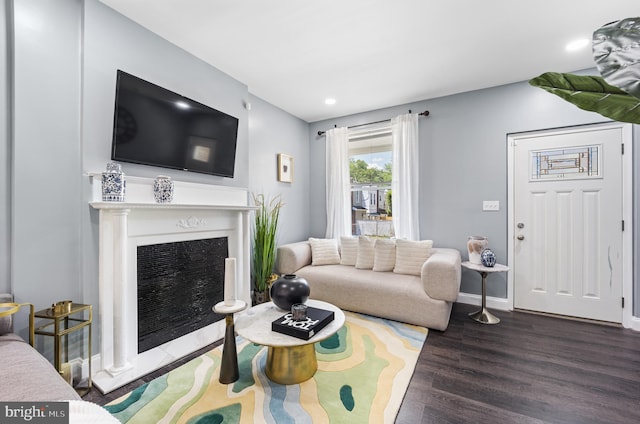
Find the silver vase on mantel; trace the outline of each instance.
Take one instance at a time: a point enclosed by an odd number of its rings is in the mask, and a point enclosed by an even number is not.
[[[171,203],[173,200],[174,184],[170,176],[164,176],[160,175],[154,180],[153,189],[155,201],[158,203]]]
[[[102,172],[102,200],[106,202],[125,202],[125,194],[126,186],[125,175],[121,169],[121,165],[115,162],[109,162],[106,167],[106,172]]]

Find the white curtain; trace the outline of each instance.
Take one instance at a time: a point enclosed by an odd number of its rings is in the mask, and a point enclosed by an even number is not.
[[[418,114],[407,114],[391,119],[392,135],[392,215],[396,238],[415,240],[420,240],[418,209],[419,156],[418,151]]]
[[[351,212],[350,189],[350,178],[348,148],[348,128],[336,128],[326,131],[326,205],[327,217],[326,238],[338,239],[342,236],[346,236],[351,235]]]

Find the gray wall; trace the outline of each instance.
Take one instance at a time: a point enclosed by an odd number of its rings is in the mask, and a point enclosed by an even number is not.
[[[32,302],[38,307],[44,307],[59,299],[80,299],[81,286],[80,275],[82,257],[81,242],[81,186],[80,95],[81,65],[79,51],[81,36],[81,1],[15,0],[14,79],[14,121],[12,193],[12,279],[13,289],[17,302]]]
[[[310,193],[325,193],[325,138],[316,136],[317,131],[340,126],[349,126],[391,118],[411,109],[414,113],[430,110],[430,117],[420,117],[420,230],[423,239],[433,239],[435,245],[457,248],[466,259],[466,241],[468,235],[486,235],[500,262],[507,261],[507,134],[519,132],[607,121],[601,115],[581,110],[559,98],[523,82],[434,99],[310,124]],[[326,224],[325,200],[323,196],[312,196],[310,213],[311,236],[323,236]],[[478,273],[464,271],[461,292],[479,294],[481,285]],[[487,288],[489,296],[506,297],[506,276],[495,277]],[[500,200],[500,212],[482,212],[482,200]],[[635,131],[636,142],[640,135]]]
[[[233,179],[123,163],[125,174],[150,177],[165,173],[177,180],[248,188],[252,191],[282,193],[286,203],[282,219],[288,223],[279,234],[283,242],[304,238],[308,233],[308,175],[305,171],[308,160],[308,124],[250,95],[246,86],[120,15],[96,0],[15,0],[16,12],[15,44],[8,40],[16,56],[15,62],[3,51],[2,81],[6,81],[8,71],[15,68],[15,138],[2,137],[0,160],[8,163],[13,151],[13,165],[1,168],[9,174],[10,187],[0,186],[1,206],[11,205],[14,223],[8,225],[9,212],[0,208],[0,260],[13,263],[13,274],[9,285],[8,267],[2,267],[8,278],[0,283],[0,290],[14,292],[18,301],[33,302],[37,308],[47,307],[54,301],[67,298],[95,305],[94,334],[99,334],[98,287],[98,213],[89,206],[91,187],[86,173],[103,171],[110,155],[116,69],[124,70],[235,116],[240,119],[235,174]],[[292,154],[300,171],[293,184],[277,183],[276,178],[276,153]],[[2,20],[9,38],[13,37],[11,14],[4,16]],[[10,108],[3,107],[0,130],[5,130]],[[251,146],[249,142],[249,115],[245,103],[252,103],[251,122]],[[14,235],[12,249],[9,245],[10,232]],[[10,84],[0,85],[0,90],[12,88]],[[255,150],[250,164],[250,149]]]
[[[254,96],[250,96],[251,108],[249,112],[250,165],[249,188],[255,194],[261,193],[269,197],[280,195],[284,204],[281,213],[277,239],[279,244],[303,240],[308,237],[309,225],[309,157],[308,124],[301,120]],[[277,156],[280,152],[294,157],[294,179],[292,183],[277,182]]]
[[[11,42],[9,37],[11,33],[6,16],[11,12],[11,2],[4,2],[0,9],[0,99],[4,99],[0,105],[0,292],[11,292],[10,275],[10,212],[11,208],[10,195],[11,172],[10,149],[10,105],[11,101],[10,92],[10,71],[9,46]]]
[[[154,34],[95,0],[86,0],[84,4],[83,67],[82,172],[102,172],[110,158],[115,92],[116,70],[120,69],[239,118],[235,174],[234,179],[133,164],[122,163],[124,174],[146,177],[154,177],[160,174],[168,175],[176,180],[248,188],[249,180],[249,157],[248,114],[244,106],[249,97],[247,86],[241,83]],[[82,281],[84,301],[98,307],[98,212],[88,206],[91,188],[87,177],[83,177],[82,216],[83,242]]]
[[[249,97],[247,86],[241,83],[131,21],[96,0],[86,0],[85,5],[84,21],[83,130],[83,171],[88,172],[103,171],[110,157],[115,92],[116,70],[120,69],[236,117],[239,121],[235,174],[234,179],[133,164],[122,163],[125,174],[147,177],[154,177],[161,173],[180,180],[239,187],[248,187],[248,128],[247,111],[244,106]]]

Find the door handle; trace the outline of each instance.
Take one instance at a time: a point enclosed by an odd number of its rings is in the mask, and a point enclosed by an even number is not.
[[[524,238],[524,235],[518,235],[517,238],[519,240],[524,240],[525,236]]]

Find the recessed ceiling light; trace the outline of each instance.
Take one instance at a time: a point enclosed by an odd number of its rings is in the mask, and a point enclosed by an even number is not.
[[[325,99],[325,104],[328,105],[334,105],[336,103],[336,99],[334,98],[329,98]]]
[[[590,44],[590,40],[586,38],[582,38],[584,39],[578,39],[571,42],[566,45],[566,50],[569,51],[576,51],[586,47]]]
[[[176,101],[175,104],[178,108],[185,109],[189,109],[190,107],[190,106],[187,102],[181,101]]]

